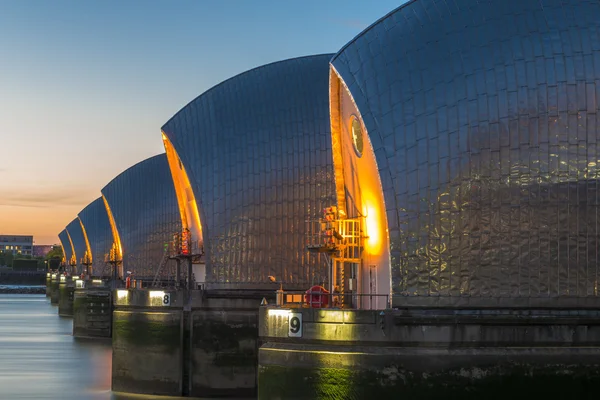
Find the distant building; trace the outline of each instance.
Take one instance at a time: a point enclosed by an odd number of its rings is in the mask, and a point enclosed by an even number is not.
[[[11,252],[15,255],[19,254],[26,255],[32,255],[33,249],[33,236],[25,235],[0,235],[0,252]]]
[[[32,253],[34,257],[45,257],[56,245],[33,245],[33,253]]]

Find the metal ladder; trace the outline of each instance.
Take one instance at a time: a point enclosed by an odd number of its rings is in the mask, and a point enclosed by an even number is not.
[[[163,255],[163,257],[155,274],[151,287],[155,287],[159,276],[161,271],[166,265],[169,260],[169,250],[167,246],[166,245]]]

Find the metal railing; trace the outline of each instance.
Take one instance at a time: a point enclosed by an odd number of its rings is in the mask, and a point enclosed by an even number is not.
[[[336,292],[332,293],[319,291],[286,291],[276,290],[277,306],[296,308],[317,308],[340,309],[383,309],[390,308],[391,295],[387,294],[355,293],[357,292]]]

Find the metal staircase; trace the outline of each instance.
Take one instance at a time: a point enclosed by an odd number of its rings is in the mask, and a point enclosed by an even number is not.
[[[158,283],[158,278],[162,270],[166,265],[168,262],[170,258],[169,245],[165,243],[164,249],[163,256],[159,265],[156,272],[152,282],[151,287],[156,287],[157,281]]]
[[[311,225],[308,229],[309,236],[307,246],[307,251],[315,253],[323,253],[330,268],[330,293],[338,292],[344,294],[339,297],[340,305],[343,309],[345,303],[351,299],[345,293],[356,291],[356,280],[347,275],[347,267],[361,264],[364,236],[362,230],[363,217],[351,218],[341,218],[336,206],[325,208],[323,218],[316,221],[311,221]]]

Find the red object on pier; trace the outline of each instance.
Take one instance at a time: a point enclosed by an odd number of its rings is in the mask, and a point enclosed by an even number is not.
[[[305,303],[313,308],[326,308],[329,303],[329,292],[324,287],[317,285],[313,286],[305,292]]]
[[[126,281],[126,289],[129,289],[131,284],[131,276],[129,276],[131,275],[127,276]]]

